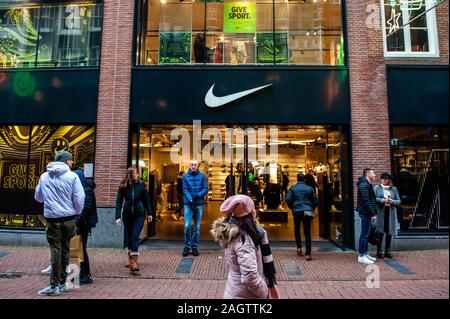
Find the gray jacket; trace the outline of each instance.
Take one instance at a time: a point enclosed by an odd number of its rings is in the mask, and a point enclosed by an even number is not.
[[[390,204],[389,214],[389,218],[388,235],[395,235],[397,228],[397,206],[401,204],[401,202],[397,188],[394,186],[390,186],[391,199],[394,202]],[[376,185],[374,191],[375,191],[377,206],[377,212],[378,212],[376,220],[376,226],[378,232],[384,232],[385,207],[383,202],[384,198],[384,193],[383,189],[381,185]]]

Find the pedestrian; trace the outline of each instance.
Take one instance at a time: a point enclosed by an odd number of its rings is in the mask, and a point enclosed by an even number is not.
[[[377,251],[377,257],[381,259],[385,257],[390,258],[394,258],[390,250],[391,246],[392,236],[395,235],[397,228],[397,207],[402,203],[397,188],[392,183],[392,176],[388,173],[381,173],[381,184],[375,188],[378,215],[376,221],[376,225],[378,238]],[[384,256],[381,248],[384,235],[386,234],[385,247]]]
[[[140,179],[139,175],[136,168],[131,167],[126,170],[125,175],[119,186],[116,199],[116,225],[120,226],[122,218],[125,230],[125,234],[128,251],[128,262],[126,265],[132,273],[139,271],[138,259],[139,253],[138,249],[140,241],[139,237],[143,227],[146,211],[149,224],[152,220],[152,213],[150,197],[146,189],[144,184]]]
[[[182,178],[185,172],[181,171],[180,171],[177,177],[177,183],[176,187],[177,193],[177,201],[178,203],[177,208],[175,212],[172,216],[174,220],[180,220],[184,218],[183,215],[182,211],[184,203],[183,189],[182,184]]]
[[[234,195],[225,200],[219,210],[227,216],[216,219],[213,223],[211,233],[215,241],[225,248],[225,258],[228,269],[228,275],[223,298],[230,299],[267,299],[269,296],[269,289],[279,292],[276,288],[275,269],[266,231],[258,225],[255,218],[256,212],[253,200],[249,197],[245,195]]]
[[[188,255],[191,248],[193,256],[199,256],[198,248],[200,232],[200,225],[204,203],[204,197],[208,192],[208,183],[205,175],[198,170],[199,164],[197,160],[191,160],[188,172],[182,176],[182,183],[184,198],[184,248],[182,254],[184,257]],[[192,220],[194,220],[194,229],[191,237],[192,224]]]
[[[303,224],[304,233],[306,245],[305,258],[308,262],[312,259],[311,254],[311,224],[314,217],[314,212],[319,202],[315,190],[311,187],[305,184],[305,176],[302,172],[297,175],[297,183],[289,189],[286,198],[286,202],[288,206],[292,211],[294,222],[294,235],[296,242],[298,256],[303,256],[300,229],[301,222]]]
[[[364,264],[373,264],[376,259],[368,254],[368,239],[372,223],[375,222],[377,213],[377,207],[376,198],[373,186],[373,183],[376,176],[373,169],[369,168],[363,169],[363,176],[359,177],[357,184],[358,189],[357,196],[357,211],[361,219],[361,229],[359,241],[359,251],[358,262]]]
[[[80,236],[81,234],[83,249],[83,260],[80,264],[80,285],[89,284],[93,282],[90,267],[89,258],[87,250],[87,241],[93,227],[95,227],[98,221],[96,202],[94,190],[96,186],[92,178],[86,178],[82,170],[76,170],[75,172],[79,177],[85,192],[85,201],[83,210],[76,221],[77,231]]]
[[[83,210],[85,195],[81,182],[77,175],[69,169],[73,166],[72,154],[66,151],[59,151],[55,157],[55,161],[47,164],[47,171],[41,175],[35,191],[34,199],[44,204],[44,217],[47,223],[46,232],[46,236],[50,247],[52,272],[50,278],[50,286],[38,291],[38,295],[45,295],[50,296],[69,291],[69,286],[66,282],[67,276],[67,267],[69,264],[70,242],[76,231],[75,219]]]

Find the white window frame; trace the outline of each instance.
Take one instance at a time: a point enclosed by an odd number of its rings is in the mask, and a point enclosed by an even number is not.
[[[427,12],[426,14],[428,35],[429,51],[427,52],[421,52],[411,51],[410,29],[410,25],[405,26],[404,33],[405,51],[387,51],[386,25],[385,14],[385,0],[380,0],[381,6],[382,28],[384,55],[385,58],[439,58],[439,49],[436,16],[436,8]],[[426,10],[435,5],[434,0],[425,0]],[[407,10],[402,10],[402,17],[403,21],[402,26],[407,16]]]

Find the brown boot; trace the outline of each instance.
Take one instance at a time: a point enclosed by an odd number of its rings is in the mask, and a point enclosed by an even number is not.
[[[139,268],[137,263],[138,259],[138,255],[134,254],[136,255],[131,255],[130,258],[130,270],[133,271],[139,271]]]
[[[125,266],[126,268],[130,268],[131,258],[130,252],[128,252],[128,262]]]

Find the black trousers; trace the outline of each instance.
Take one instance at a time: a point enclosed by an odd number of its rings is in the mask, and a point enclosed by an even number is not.
[[[82,238],[83,252],[83,262],[80,263],[80,277],[82,277],[90,275],[90,268],[89,259],[87,251],[87,242],[89,234],[92,228],[88,227],[82,227],[80,228],[79,229],[79,234],[80,234]]]
[[[294,234],[296,242],[297,248],[301,248],[302,247],[301,240],[300,229],[300,225],[303,221],[303,226],[306,244],[306,250],[305,255],[311,255],[311,222],[312,218],[309,216],[305,216],[303,211],[297,213],[293,213],[294,221]]]
[[[392,235],[389,235],[389,225],[390,215],[389,217],[390,211],[390,207],[385,207],[384,214],[384,227],[383,232],[379,232],[378,235],[378,241],[377,250],[380,254],[381,248],[384,235],[386,232],[385,249],[386,250],[390,250],[392,238]]]

